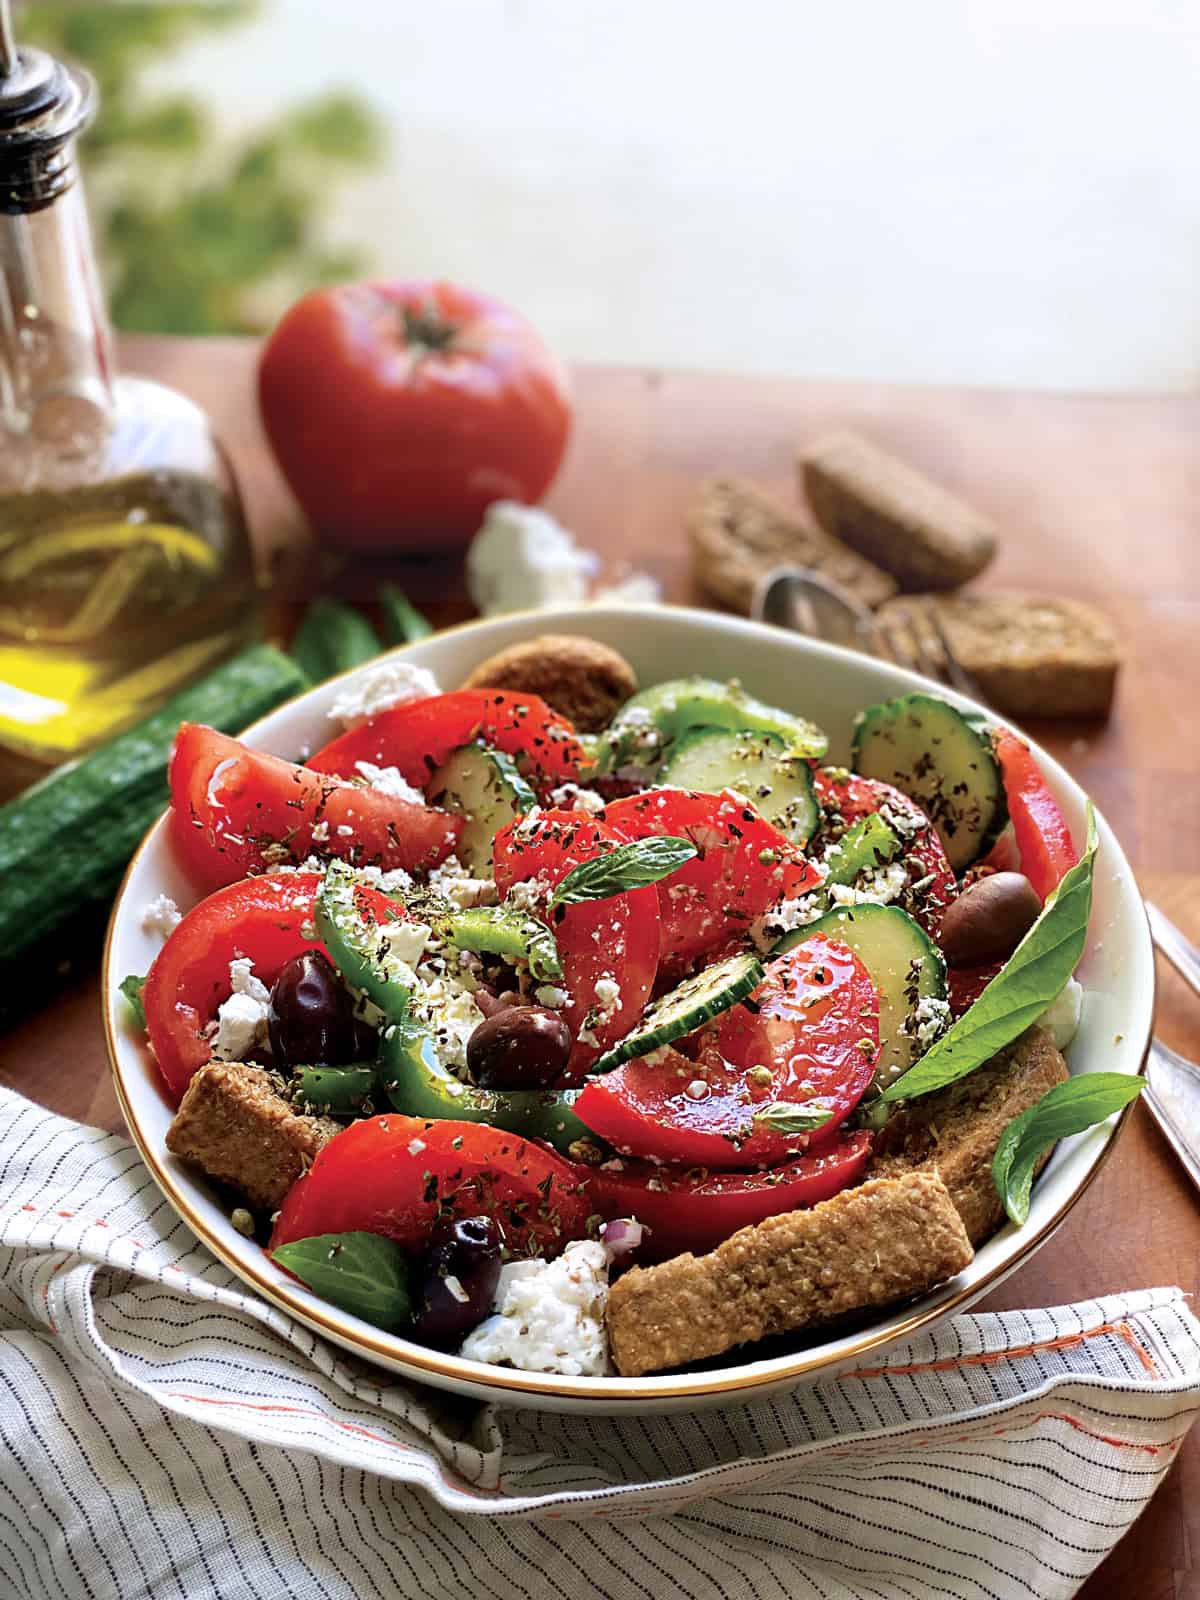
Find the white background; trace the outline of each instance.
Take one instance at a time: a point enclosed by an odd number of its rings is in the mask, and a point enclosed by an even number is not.
[[[348,187],[340,200],[335,233],[370,240],[381,268],[397,274],[449,276],[495,292],[525,309],[566,357],[765,372],[1069,387],[1193,387],[1200,364],[1200,0],[565,0],[265,0],[260,20],[206,41],[162,73],[215,97],[227,127],[238,130],[276,102],[339,85],[357,86],[390,121],[393,143],[387,172]]]

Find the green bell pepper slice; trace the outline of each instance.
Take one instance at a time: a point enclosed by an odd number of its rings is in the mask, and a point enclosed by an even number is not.
[[[378,1069],[375,1063],[357,1063],[343,1066],[303,1066],[295,1073],[304,1099],[319,1112],[339,1116],[361,1115],[365,1102],[377,1087]]]
[[[556,982],[562,978],[562,967],[553,931],[536,918],[525,914],[510,906],[471,908],[451,913],[437,928],[438,933],[457,948],[501,956],[515,964],[527,962],[531,975],[540,982]]]
[[[571,1109],[580,1090],[493,1090],[463,1083],[441,1064],[428,1031],[414,1018],[406,1018],[384,1031],[379,1070],[380,1082],[394,1109],[405,1114],[431,1120],[456,1120],[483,1123],[533,1139],[542,1139],[566,1155],[576,1140],[595,1138]]]
[[[356,878],[352,869],[340,862],[331,862],[316,896],[314,918],[317,931],[341,977],[358,996],[364,997],[376,1007],[386,1022],[397,1021],[406,1014],[411,989],[405,977],[409,969],[394,953],[378,924],[364,917],[355,900]]]

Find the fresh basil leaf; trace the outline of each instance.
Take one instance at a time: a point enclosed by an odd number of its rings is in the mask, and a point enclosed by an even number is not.
[[[826,1104],[814,1100],[806,1102],[774,1102],[754,1112],[752,1120],[757,1125],[783,1135],[794,1135],[813,1131],[825,1125],[831,1120],[832,1112]]]
[[[353,1231],[313,1236],[279,1246],[271,1252],[273,1259],[324,1299],[382,1328],[394,1328],[412,1319],[408,1257],[393,1240],[369,1232]]]
[[[697,855],[696,846],[684,839],[667,836],[656,836],[629,842],[604,855],[576,865],[559,883],[550,902],[551,907],[598,900],[657,882]]]
[[[386,642],[393,646],[414,642],[430,635],[433,629],[427,618],[413,606],[406,596],[395,584],[387,582],[380,587],[378,599],[383,621],[383,629]]]
[[[143,992],[147,979],[143,976],[130,974],[120,982],[119,989],[127,1002],[136,1025],[142,1029],[146,1029],[146,1018],[143,1001]]]
[[[880,1099],[885,1103],[922,1096],[955,1082],[989,1060],[1036,1021],[1064,987],[1083,954],[1092,899],[1093,866],[1098,840],[1093,810],[1089,802],[1087,817],[1087,844],[1080,862],[1066,873],[1043,907],[1041,914],[1007,962],[972,1005],[918,1062],[886,1089]]]
[[[1141,1093],[1145,1081],[1139,1077],[1118,1073],[1085,1073],[1053,1087],[1033,1106],[1012,1120],[1002,1133],[992,1165],[992,1178],[1010,1219],[1019,1226],[1028,1219],[1033,1175],[1041,1155],[1058,1140],[1086,1130],[1122,1109]]]

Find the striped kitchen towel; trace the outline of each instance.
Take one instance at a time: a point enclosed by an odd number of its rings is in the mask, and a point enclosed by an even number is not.
[[[1145,1290],[1051,1310],[957,1317],[861,1371],[730,1409],[613,1421],[469,1404],[404,1382],[348,1357],[244,1290],[172,1214],[128,1141],[68,1122],[0,1089],[0,1595],[5,1600],[351,1600],[462,1600],[463,1595],[572,1600],[871,1600],[1072,1595],[1135,1519],[1169,1469],[1200,1402],[1200,1328],[1177,1289]]]

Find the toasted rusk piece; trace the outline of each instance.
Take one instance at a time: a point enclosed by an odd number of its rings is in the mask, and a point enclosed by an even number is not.
[[[477,665],[465,681],[463,688],[492,688],[537,694],[581,731],[594,732],[607,726],[617,709],[636,692],[638,685],[634,669],[620,653],[590,638],[573,635],[546,634],[508,647]]]
[[[1047,1031],[1035,1025],[993,1060],[948,1087],[912,1101],[893,1115],[879,1136],[870,1173],[879,1177],[896,1177],[912,1171],[935,1172],[946,1185],[973,1245],[985,1242],[1004,1220],[1004,1209],[990,1172],[1000,1137],[1009,1122],[1069,1076],[1066,1063]],[[1048,1151],[1037,1170],[1050,1158]]]
[[[771,1335],[802,1330],[858,1311],[883,1307],[926,1291],[968,1266],[973,1250],[946,1186],[934,1172],[916,1171],[866,1182],[809,1209],[782,1214],[737,1232],[706,1256],[684,1254],[653,1267],[632,1269],[613,1284],[607,1310],[612,1357],[620,1375],[629,1376],[680,1366]]]
[[[801,453],[799,464],[802,487],[817,520],[825,530],[894,576],[903,590],[953,589],[979,574],[996,553],[996,529],[982,514],[906,463],[854,432],[841,432],[820,439]]]

